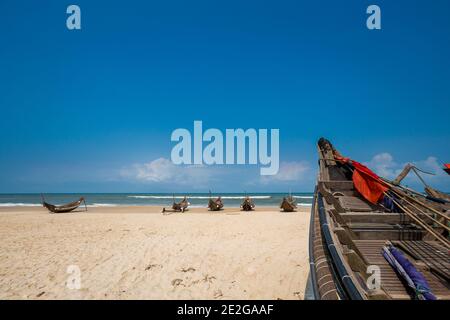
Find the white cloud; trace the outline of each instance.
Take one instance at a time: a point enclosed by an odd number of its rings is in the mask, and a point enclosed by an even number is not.
[[[298,162],[281,162],[279,170],[277,174],[272,176],[261,176],[261,183],[280,182],[293,182],[302,180],[306,177],[311,178],[312,171],[310,166],[308,162],[304,161]]]
[[[255,165],[222,165],[218,166],[196,165],[174,165],[168,158],[159,158],[147,163],[135,164],[122,170],[121,177],[126,180],[169,187],[171,189],[177,186],[184,189],[186,188],[198,190],[219,189],[237,192],[250,188],[257,190],[264,189],[270,187],[271,191],[278,190],[284,190],[287,183],[297,186],[302,189],[311,189],[314,184],[315,176],[308,162],[304,161],[296,162],[281,162],[278,174],[273,176],[261,176],[259,167]]]
[[[420,169],[433,174],[431,175],[419,173],[429,185],[440,188],[444,191],[448,191],[450,180],[447,173],[444,172],[436,157],[430,156],[424,160],[412,161],[411,163]],[[400,163],[396,162],[391,154],[387,153],[381,153],[374,156],[370,161],[364,164],[379,175],[383,177],[391,180],[397,177],[408,163]],[[420,181],[412,171],[403,181],[402,184],[407,185],[413,185],[416,187],[422,187]]]
[[[167,183],[182,184],[205,183],[211,179],[213,175],[213,172],[204,166],[196,165],[183,166],[175,165],[169,160],[165,158],[159,158],[150,162],[142,164],[136,164],[129,168],[122,170],[122,176],[128,178],[144,182],[155,183]]]
[[[374,156],[369,162],[364,164],[380,176],[389,179],[394,179],[401,171],[403,167],[396,163],[392,155],[388,153],[381,153]]]

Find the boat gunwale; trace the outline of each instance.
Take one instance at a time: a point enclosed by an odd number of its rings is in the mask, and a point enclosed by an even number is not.
[[[362,288],[357,288],[360,287],[353,275],[354,273],[351,269],[336,247],[337,245],[340,246],[340,242],[336,241],[332,231],[330,229],[329,220],[329,216],[326,211],[324,206],[322,194],[317,192],[318,211],[320,223],[320,228],[324,237],[328,251],[330,255],[333,264],[340,278],[339,280],[350,300],[365,300],[368,298],[361,292],[363,292]]]
[[[314,226],[315,228],[314,219],[316,207],[316,203],[317,185],[315,188],[313,202],[311,208],[310,220],[309,233],[309,260],[310,274],[313,291],[314,299],[319,301],[321,298],[319,291],[318,283],[316,275],[315,265],[314,246],[314,237],[315,235]]]

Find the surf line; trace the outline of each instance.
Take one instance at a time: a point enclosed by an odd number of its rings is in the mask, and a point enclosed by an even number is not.
[[[219,129],[211,128],[203,132],[203,125],[202,121],[194,121],[193,128],[193,139],[190,130],[183,128],[179,128],[174,130],[171,135],[171,142],[178,142],[173,148],[171,152],[171,161],[176,165],[223,165],[246,164],[255,165],[260,164],[260,175],[274,175],[278,173],[279,167],[279,129],[270,129],[270,155],[268,146],[269,142],[268,129],[255,129],[251,128],[244,131],[243,129],[225,129],[225,147],[224,144],[224,135]],[[208,143],[204,148],[203,146],[204,141]]]

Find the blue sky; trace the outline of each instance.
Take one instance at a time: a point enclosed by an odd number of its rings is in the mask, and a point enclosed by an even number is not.
[[[75,1],[19,1],[3,0],[0,4],[0,109],[0,192],[151,192],[190,191],[191,180],[195,185],[194,191],[283,191],[288,190],[309,191],[313,189],[317,156],[315,144],[320,136],[328,137],[345,155],[369,164],[381,174],[393,176],[405,162],[413,162],[440,174],[425,179],[440,189],[450,191],[450,178],[438,170],[442,162],[450,162],[450,60],[450,2],[445,0],[427,1],[337,1]],[[194,120],[202,120],[205,128],[279,128],[281,168],[279,177],[261,179],[258,168],[252,166],[232,167],[182,168],[172,166],[169,161],[171,148],[170,135],[175,128],[192,128]],[[369,4],[378,4],[382,11],[382,30],[370,31],[365,27],[366,9]],[[82,31],[70,31],[65,27],[68,4],[79,4],[82,14]],[[407,184],[419,186],[413,178]]]

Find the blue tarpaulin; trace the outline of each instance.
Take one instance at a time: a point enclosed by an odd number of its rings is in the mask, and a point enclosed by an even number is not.
[[[431,290],[427,281],[421,272],[417,270],[413,264],[403,255],[401,251],[396,248],[391,244],[387,244],[383,249],[383,255],[386,259],[397,272],[402,275],[404,279],[413,290],[414,290],[416,298],[423,300],[436,300],[436,297],[432,294]]]

